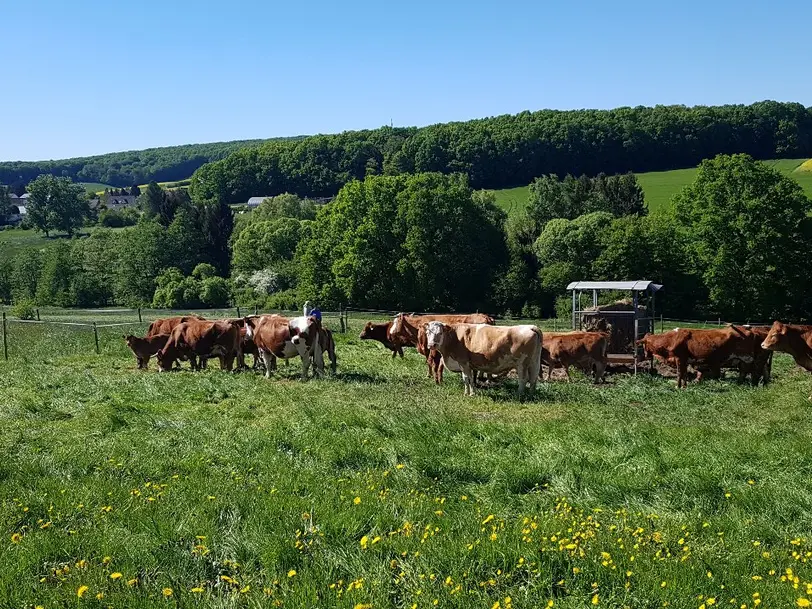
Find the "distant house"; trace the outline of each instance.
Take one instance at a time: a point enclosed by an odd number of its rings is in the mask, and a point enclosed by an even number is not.
[[[269,196],[257,196],[249,198],[247,204],[246,204],[249,209],[253,209],[258,207],[265,199],[272,198]]]
[[[138,196],[134,195],[113,195],[107,194],[90,200],[89,204],[92,209],[97,209],[103,205],[108,209],[122,209],[138,206]]]

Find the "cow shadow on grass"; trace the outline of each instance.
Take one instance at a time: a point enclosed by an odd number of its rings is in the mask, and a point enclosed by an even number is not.
[[[379,375],[356,371],[349,371],[347,372],[338,372],[334,375],[328,375],[325,378],[339,382],[346,383],[354,383],[379,385],[387,383],[387,378]]]

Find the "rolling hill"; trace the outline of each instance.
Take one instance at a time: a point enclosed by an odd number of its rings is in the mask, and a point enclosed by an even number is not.
[[[639,173],[637,177],[645,193],[646,200],[649,210],[655,213],[660,210],[669,208],[671,199],[681,188],[692,182],[697,172],[697,168],[688,168],[668,171]],[[798,159],[779,159],[763,161],[794,179],[801,185],[808,196],[812,199],[812,160]],[[521,187],[494,191],[497,204],[510,215],[518,213],[523,209],[527,200],[529,187]]]

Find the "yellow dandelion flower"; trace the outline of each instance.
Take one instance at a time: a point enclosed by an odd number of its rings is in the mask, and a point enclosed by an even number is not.
[[[242,588],[241,587],[240,593],[246,593],[250,591],[250,585],[247,585]]]
[[[165,598],[169,598],[173,595],[173,591],[172,588],[166,587],[167,588],[163,588],[162,593]]]
[[[356,496],[353,500],[353,504],[356,505],[360,504],[361,502],[361,498],[358,496]]]
[[[491,607],[491,609],[500,609],[501,605],[500,601],[497,600]]]
[[[292,569],[288,571],[287,576],[289,578],[291,578],[297,575],[297,574],[296,570]]]
[[[90,588],[86,585],[81,585],[77,590],[77,597],[79,598],[83,598],[89,589]]]
[[[110,556],[106,556],[102,559],[102,563],[105,565],[109,564],[111,562],[112,558]]]
[[[592,605],[598,605],[599,603],[599,598],[598,594],[594,594],[591,600]]]
[[[96,599],[98,600],[102,600],[104,597],[104,593],[102,592],[100,592],[96,594]]]
[[[806,598],[805,597],[801,597],[796,600],[796,605],[799,607],[808,607],[812,606],[812,602]]]
[[[405,466],[404,464],[400,463],[396,465],[396,469],[398,469],[399,470],[404,468]]]
[[[120,572],[115,572],[109,575],[110,579],[115,580],[121,579],[120,578],[124,575]]]
[[[190,592],[194,593],[199,594],[204,592],[204,588],[203,588],[199,586],[191,589]]]
[[[362,549],[367,549],[369,540],[368,536],[364,535],[359,542]]]
[[[546,607],[549,608],[553,607],[554,605],[554,601],[551,599],[547,601],[547,603]]]
[[[17,544],[21,542],[22,536],[20,533],[15,533],[11,535],[11,542]]]
[[[483,525],[488,523],[492,521],[496,517],[492,514],[489,514],[482,522]]]
[[[138,580],[137,578],[133,578],[127,581],[127,585],[131,587],[135,586],[138,582]]]

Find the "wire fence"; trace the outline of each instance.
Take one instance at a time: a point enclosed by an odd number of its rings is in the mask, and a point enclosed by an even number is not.
[[[210,320],[240,318],[248,315],[279,314],[285,316],[299,316],[301,311],[272,310],[255,307],[234,307],[234,308],[186,310],[105,308],[101,309],[77,309],[43,308],[35,310],[35,319],[18,319],[2,311],[2,335],[3,357],[7,360],[17,357],[50,357],[54,354],[87,353],[92,349],[95,353],[121,353],[124,348],[122,334],[144,335],[152,321],[169,317],[195,314]],[[367,321],[387,321],[400,312],[391,310],[350,308],[342,308],[337,311],[322,311],[322,320],[325,326],[341,334],[360,332]],[[728,325],[770,326],[772,322],[729,322],[720,318],[713,320],[687,320],[660,316],[655,322],[655,331],[664,332],[677,327],[690,328],[713,328]],[[495,319],[498,325],[510,325],[529,323],[537,326],[543,331],[571,331],[571,319],[551,318],[543,319],[502,316]]]

